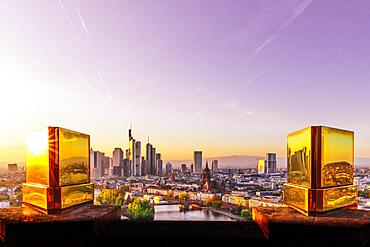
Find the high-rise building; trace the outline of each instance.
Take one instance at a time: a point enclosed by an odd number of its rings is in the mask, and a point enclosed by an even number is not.
[[[115,148],[113,152],[112,159],[113,157],[113,167],[119,167],[121,163],[121,159],[122,161],[124,157],[123,156],[123,152],[121,148]]]
[[[124,158],[123,156],[123,152],[121,148],[115,148],[112,155],[113,165],[113,175],[116,176],[122,176],[122,162]]]
[[[140,176],[141,174],[141,143],[140,141],[136,141],[135,144],[135,157],[134,176]]]
[[[157,174],[156,165],[156,148],[152,147],[151,152],[151,173],[152,171],[151,175],[155,175]]]
[[[162,159],[158,159],[157,162],[157,176],[160,176],[160,178],[163,174],[163,161]]]
[[[125,158],[122,162],[122,176],[127,177],[131,176],[130,161],[129,159]]]
[[[101,178],[104,174],[105,154],[103,152],[95,151],[92,148],[90,151],[90,178],[95,180]]]
[[[166,164],[166,175],[170,175],[172,172],[172,164],[168,162]]]
[[[257,170],[258,174],[265,174],[266,172],[266,160],[262,159],[261,159],[259,160],[258,161],[257,166]]]
[[[276,168],[277,164],[276,157],[276,153],[267,153],[266,156],[266,166],[267,172],[265,172],[269,174],[271,173],[275,173],[277,172]]]
[[[104,156],[103,159],[103,164],[102,169],[101,176],[108,176],[109,174],[110,163],[111,158],[107,156]]]
[[[218,171],[218,160],[212,160],[212,173],[217,173]]]
[[[141,176],[144,176],[148,174],[147,171],[147,161],[146,163],[145,157],[142,156],[141,159]]]
[[[156,175],[158,176],[162,176],[163,168],[163,162],[161,158],[161,153],[156,153],[156,160],[155,158],[156,166]]]
[[[152,145],[149,143],[147,143],[146,146],[146,161],[147,173],[148,175],[152,175],[152,165],[151,167],[152,161]]]
[[[197,173],[201,173],[202,171],[202,151],[194,151],[194,156],[195,172]]]
[[[194,165],[195,164],[191,163],[190,168],[190,172],[191,174],[194,173]]]
[[[182,173],[186,173],[187,171],[187,165],[185,164],[181,164],[181,171]]]
[[[131,176],[135,176],[136,174],[136,142],[132,135],[132,131],[133,130],[129,129],[129,152],[130,158],[129,156],[130,168],[130,172]]]

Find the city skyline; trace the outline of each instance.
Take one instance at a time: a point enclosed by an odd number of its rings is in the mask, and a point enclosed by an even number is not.
[[[154,4],[149,1],[114,2],[57,0],[45,2],[23,1],[1,2],[0,43],[1,88],[0,93],[1,114],[0,131],[0,162],[25,162],[27,138],[29,132],[49,126],[62,126],[90,134],[92,147],[111,156],[114,147],[128,148],[127,130],[132,121],[136,139],[142,141],[142,152],[147,135],[161,152],[163,160],[192,159],[194,150],[202,150],[206,157],[249,154],[263,156],[268,152],[274,152],[280,157],[286,157],[286,134],[309,125],[326,125],[355,131],[355,157],[370,157],[370,114],[366,107],[370,102],[370,88],[369,79],[370,31],[366,25],[370,4],[363,2],[281,1],[277,2],[255,1],[215,1],[209,2],[179,1]]]

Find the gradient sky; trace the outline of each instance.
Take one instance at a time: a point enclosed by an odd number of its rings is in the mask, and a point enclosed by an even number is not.
[[[204,1],[199,0],[169,1],[106,1],[51,0],[0,1],[0,162],[21,162],[25,160],[26,137],[29,132],[48,126],[59,126],[90,134],[92,147],[111,155],[115,146],[128,147],[127,129],[133,121],[133,135],[145,143],[148,135],[165,159],[192,159],[193,150],[202,149],[205,157],[240,154],[260,155],[270,151],[286,156],[286,137],[288,133],[312,125],[327,125],[355,131],[355,150],[357,156],[370,156],[370,1],[329,0],[255,1],[242,0]]]

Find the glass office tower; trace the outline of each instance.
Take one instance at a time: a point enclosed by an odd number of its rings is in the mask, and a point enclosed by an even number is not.
[[[79,204],[93,201],[93,183],[90,182],[90,168],[89,163],[90,141],[90,136],[88,135],[58,127],[49,127],[33,133],[29,136],[27,146],[26,181],[22,186],[23,194],[23,203],[34,206],[48,213],[60,212],[63,209]]]
[[[287,158],[288,178],[287,182],[284,186],[284,203],[294,208],[307,215],[319,214],[331,210],[346,206],[357,205],[357,185],[354,185],[354,132],[322,126],[312,126],[288,135],[287,152]]]

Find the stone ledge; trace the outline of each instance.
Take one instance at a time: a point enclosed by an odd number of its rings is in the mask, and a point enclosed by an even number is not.
[[[261,207],[257,208],[253,208],[253,219],[260,227],[264,234],[272,245],[303,245],[305,246],[323,244],[335,244],[337,246],[351,246],[355,245],[366,246],[370,245],[370,211],[359,210],[355,209],[343,209],[332,211],[320,216],[306,216],[289,207],[282,207],[278,208],[268,207]]]
[[[112,226],[114,222],[120,221],[120,207],[105,207],[95,206],[91,204],[87,204],[79,207],[64,210],[61,214],[51,215],[47,215],[29,207],[20,207],[16,208],[0,209],[0,235],[1,239],[0,244],[7,246],[33,246],[46,245],[67,246],[65,245],[73,246],[81,244],[92,243],[108,228]]]

